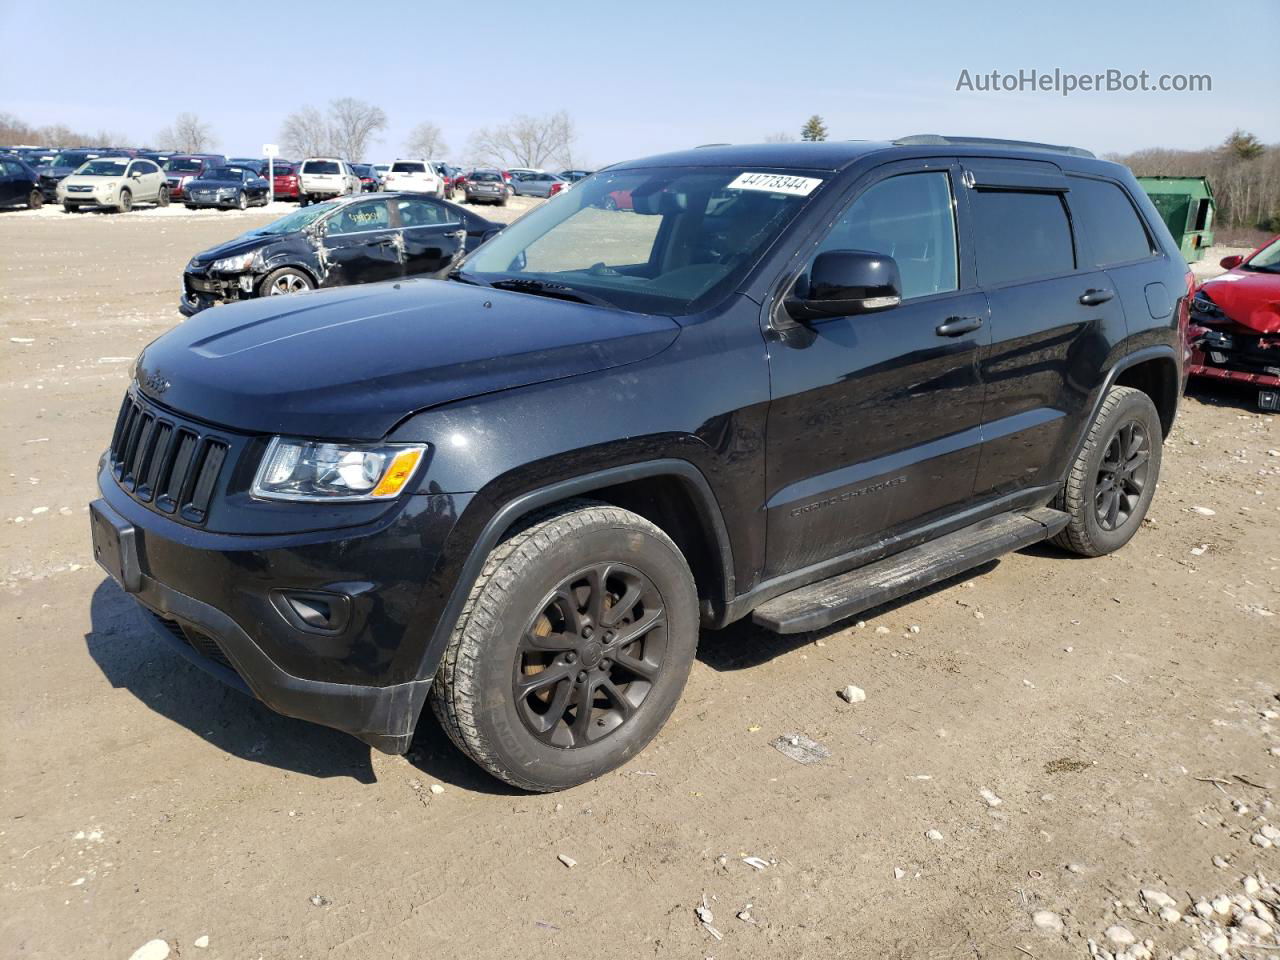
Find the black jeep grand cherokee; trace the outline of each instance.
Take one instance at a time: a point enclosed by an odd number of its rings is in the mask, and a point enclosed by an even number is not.
[[[1159,217],[1126,169],[1069,147],[924,136],[888,143],[827,143],[707,148],[618,165],[589,177],[477,249],[452,276],[245,303],[201,314],[144,349],[101,469],[92,522],[96,556],[184,655],[283,713],[343,729],[388,752],[405,751],[427,701],[458,746],[493,775],[532,791],[575,785],[627,761],[659,731],[683,689],[700,631],[747,617],[780,632],[810,631],[1044,538],[1088,557],[1119,549],[1137,530],[1152,497],[1181,390],[1189,273]]]

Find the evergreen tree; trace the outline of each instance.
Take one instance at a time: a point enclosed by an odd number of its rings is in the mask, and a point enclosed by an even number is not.
[[[815,114],[810,117],[803,126],[801,132],[801,140],[810,142],[823,141],[827,140],[828,132],[826,126],[821,117]]]

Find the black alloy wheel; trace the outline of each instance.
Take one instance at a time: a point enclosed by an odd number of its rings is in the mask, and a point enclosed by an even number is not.
[[[1151,453],[1151,439],[1143,424],[1135,420],[1130,420],[1121,425],[1106,447],[1095,483],[1095,509],[1098,525],[1105,530],[1115,530],[1127,523],[1141,500],[1146,485]]]
[[[549,595],[520,638],[512,691],[522,720],[538,740],[555,747],[576,748],[599,742],[622,726],[640,708],[662,672],[667,643],[667,624],[662,595],[649,577],[623,563],[597,563],[569,577]]]

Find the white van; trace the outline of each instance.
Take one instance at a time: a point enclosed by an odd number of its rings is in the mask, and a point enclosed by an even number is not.
[[[435,166],[431,161],[420,159],[416,160],[398,160],[393,163],[384,179],[384,190],[391,192],[401,192],[429,194],[442,199],[444,195],[444,180],[436,173]]]
[[[361,182],[347,162],[336,158],[309,158],[303,161],[299,169],[299,188],[303,205],[334,197],[358,194],[361,192]]]

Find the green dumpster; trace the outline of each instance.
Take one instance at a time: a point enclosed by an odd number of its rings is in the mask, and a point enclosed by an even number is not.
[[[1212,230],[1215,206],[1213,193],[1207,177],[1154,176],[1137,178],[1139,183],[1148,195],[1178,244],[1187,263],[1198,261],[1203,257],[1204,249],[1214,243]]]

